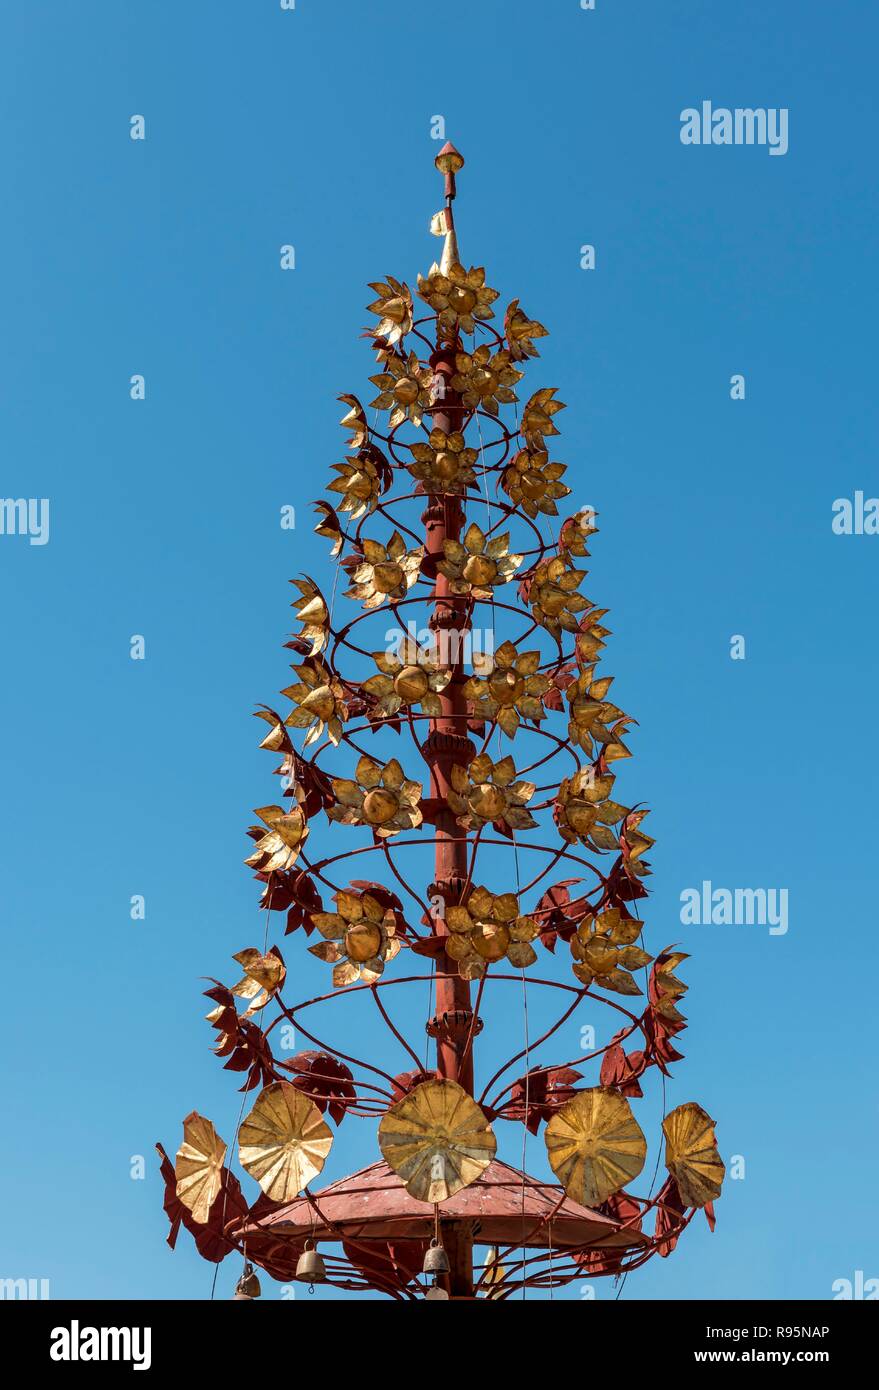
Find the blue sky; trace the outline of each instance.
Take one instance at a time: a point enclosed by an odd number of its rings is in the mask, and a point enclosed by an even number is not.
[[[3,613],[2,917],[8,991],[2,1276],[50,1278],[54,1296],[206,1297],[213,1274],[184,1235],[170,1254],[152,1145],[178,1146],[181,1116],[196,1106],[229,1136],[240,1104],[234,1081],[211,1056],[199,977],[232,978],[231,952],[260,939],[254,887],[243,865],[245,825],[276,790],[250,712],[287,682],[288,578],[332,573],[324,542],[312,537],[309,504],[340,452],[338,391],[366,392],[373,359],[360,337],[369,282],[389,272],[412,282],[437,254],[426,223],[440,203],[430,119],[439,114],[466,157],[456,206],[463,254],[551,329],[529,384],[555,384],[567,404],[558,451],[575,496],[601,512],[587,592],[611,610],[608,661],[622,705],[638,717],[626,788],[651,804],[656,845],[647,944],[688,949],[688,1030],[669,1101],[700,1100],[717,1120],[722,1154],[745,1156],[745,1180],[727,1182],[713,1237],[699,1218],[674,1254],[629,1278],[622,1298],[829,1298],[834,1279],[877,1276],[877,1210],[868,1201],[879,1129],[867,1067],[875,1049],[875,600],[879,537],[833,535],[833,500],[877,492],[875,388],[875,6],[619,0],[442,4],[303,0],[289,13],[272,0],[46,6],[7,0],[0,43],[4,298],[0,359],[2,495],[51,499],[49,544],[0,536]],[[679,113],[700,103],[789,109],[790,149],[683,146]],[[789,929],[680,925],[680,892],[700,883],[789,890]],[[378,1156],[370,1121],[346,1121],[326,1174],[333,1178]],[[295,992],[315,993],[327,976],[295,937],[283,943]],[[278,269],[281,244],[296,245],[296,271]],[[146,896],[146,921],[129,920],[130,896]],[[146,376],[146,400],[129,399],[131,374]],[[129,140],[131,115],[146,116],[146,140]],[[277,524],[283,504],[297,508],[295,533]],[[129,660],[131,635],[146,637],[146,660]],[[733,374],[746,376],[746,400],[729,399]],[[130,1179],[130,1157],[146,1156],[146,1180]],[[596,270],[579,268],[584,243],[596,246]],[[222,1297],[237,1277],[230,1259],[219,1273]],[[746,660],[730,660],[732,635],[745,636]]]

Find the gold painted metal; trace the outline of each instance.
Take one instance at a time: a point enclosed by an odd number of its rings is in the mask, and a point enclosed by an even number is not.
[[[610,1089],[596,1087],[581,1091],[553,1115],[546,1126],[545,1138],[550,1165],[570,1197],[583,1205],[594,1208],[638,1175],[643,1168],[647,1149],[646,1140],[625,1097]]]
[[[414,829],[422,823],[420,804],[422,784],[407,779],[398,760],[393,758],[383,766],[364,754],[355,767],[355,780],[332,778],[332,787],[338,803],[327,809],[328,818],[345,824],[370,825],[379,837],[387,837],[406,829]]]
[[[379,1124],[379,1143],[384,1158],[401,1178],[411,1196],[426,1202],[441,1203],[474,1182],[488,1166],[496,1153],[496,1140],[484,1112],[461,1086],[450,1080],[425,1081],[389,1109]]]
[[[264,1088],[239,1130],[239,1158],[242,1165],[258,1182],[267,1196],[278,1202],[292,1201],[312,1179],[321,1172],[332,1144],[333,1136],[316,1105],[297,1088],[286,1082],[275,1082]]]
[[[211,1121],[193,1110],[183,1121],[184,1140],[177,1153],[175,1167],[177,1197],[192,1214],[195,1221],[201,1224],[207,1223],[210,1210],[221,1189],[223,1164],[227,1146],[217,1133]]]
[[[394,959],[401,949],[401,943],[396,934],[396,920],[392,910],[385,910],[372,894],[341,891],[335,895],[336,913],[314,913],[311,918],[324,940],[308,948],[310,953],[333,966],[333,984],[338,988],[347,986],[360,979],[371,984],[381,976],[386,961]]]
[[[662,1125],[666,1140],[665,1164],[677,1183],[682,1197],[687,1205],[700,1208],[720,1196],[726,1168],[718,1152],[713,1121],[697,1103],[691,1102],[681,1105],[667,1115]]]

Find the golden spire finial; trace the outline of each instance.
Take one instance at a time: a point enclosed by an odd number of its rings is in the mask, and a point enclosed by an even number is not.
[[[435,166],[444,176],[446,205],[442,212],[435,215],[432,221],[431,230],[438,235],[445,235],[445,245],[438,270],[447,275],[450,267],[460,261],[454,222],[452,203],[456,195],[456,174],[465,164],[464,158],[451,142],[447,142],[435,158]]]

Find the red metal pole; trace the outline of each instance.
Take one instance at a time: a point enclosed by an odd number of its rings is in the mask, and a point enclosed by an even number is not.
[[[468,838],[445,803],[451,784],[451,768],[455,763],[466,767],[476,752],[467,734],[467,703],[464,697],[463,638],[469,627],[469,603],[466,596],[450,594],[447,579],[437,572],[430,625],[439,646],[451,665],[452,677],[441,697],[442,713],[432,721],[423,752],[431,770],[431,796],[435,804],[435,876],[430,896],[441,898],[445,904],[458,904],[467,878]],[[473,1094],[473,1049],[466,1050],[472,1022],[470,984],[459,976],[456,962],[444,954],[437,958],[436,1017],[429,1026],[437,1039],[437,1064],[440,1075],[455,1081]],[[443,555],[444,539],[460,540],[465,513],[458,498],[450,495],[433,494],[423,515],[426,528],[427,563],[429,572]],[[449,432],[459,428],[463,412],[459,397],[447,384],[454,372],[455,346],[441,344],[432,359],[437,378],[443,385],[442,407],[433,412],[433,426]],[[440,935],[448,935],[444,920],[434,919],[434,930]]]
[[[469,841],[446,802],[453,764],[466,766],[476,753],[467,731],[467,702],[464,696],[464,636],[470,629],[471,604],[467,596],[451,594],[447,579],[436,570],[436,562],[444,557],[443,540],[460,540],[465,518],[461,500],[452,494],[431,493],[422,518],[426,528],[426,573],[435,579],[433,612],[429,624],[444,660],[452,671],[451,680],[440,696],[442,713],[431,721],[423,752],[430,769],[436,843],[434,881],[429,892],[432,902],[439,898],[447,905],[458,904],[467,881]],[[437,957],[436,1014],[427,1027],[436,1040],[438,1074],[459,1084],[472,1095],[474,1088],[473,1045],[468,1046],[474,1025],[469,982],[459,975],[456,962],[444,953]],[[438,345],[431,359],[435,377],[433,427],[448,433],[462,428],[464,413],[460,395],[450,388],[460,341],[442,341],[438,334]],[[450,1262],[449,1291],[453,1297],[473,1297],[473,1234],[471,1224],[444,1220],[441,1224],[442,1241]],[[446,175],[447,226],[453,230],[454,176]],[[433,929],[440,937],[449,935],[443,918],[434,916]]]

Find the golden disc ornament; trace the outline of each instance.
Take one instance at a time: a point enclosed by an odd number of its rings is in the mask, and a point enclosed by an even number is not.
[[[496,1153],[496,1140],[485,1113],[462,1087],[450,1080],[431,1080],[418,1085],[383,1116],[379,1128],[379,1144],[386,1162],[401,1177],[411,1197],[431,1203],[441,1203],[471,1184],[485,1171]]]
[[[239,1134],[239,1157],[243,1167],[258,1181],[264,1193],[274,1201],[285,1202],[293,1200],[311,1180],[321,1172],[333,1141],[332,1132],[324,1121],[317,1106],[289,1082],[275,1082],[264,1088],[250,1113],[242,1123]]]
[[[676,1182],[684,1202],[689,1206],[700,1208],[719,1197],[725,1173],[725,1166],[718,1152],[713,1121],[698,1104],[689,1101],[668,1114],[663,1122],[663,1129],[666,1139],[665,1163]]]
[[[177,1197],[192,1214],[194,1220],[200,1224],[207,1223],[211,1208],[221,1189],[224,1157],[226,1153],[226,1145],[217,1133],[211,1121],[193,1110],[183,1121],[184,1140],[176,1155],[175,1169]]]
[[[599,1205],[639,1174],[643,1168],[647,1149],[646,1141],[627,1100],[615,1090],[598,1087],[580,1091],[553,1115],[546,1127],[545,1138],[550,1166],[572,1199],[588,1207]]]

